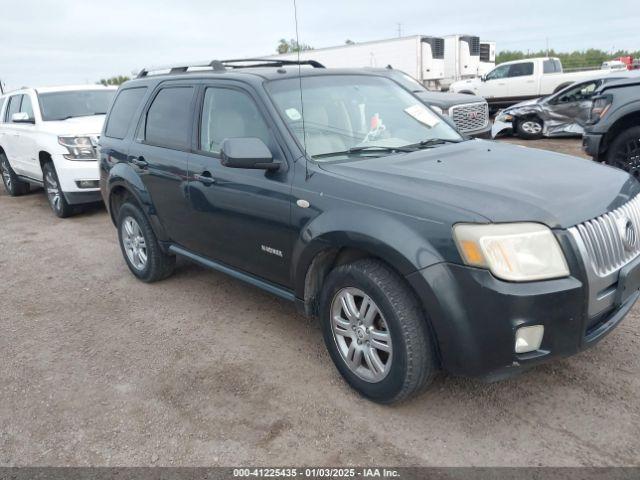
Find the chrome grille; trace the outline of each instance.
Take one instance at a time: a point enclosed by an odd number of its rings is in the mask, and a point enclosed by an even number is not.
[[[584,222],[569,229],[569,231],[577,242],[583,246],[586,256],[585,261],[590,262],[595,273],[600,277],[604,277],[618,270],[640,254],[639,230],[640,222],[640,195],[618,208],[591,220]]]
[[[453,106],[449,110],[449,116],[451,117],[459,131],[464,133],[481,129],[488,125],[489,115],[488,104],[485,102],[478,102]]]

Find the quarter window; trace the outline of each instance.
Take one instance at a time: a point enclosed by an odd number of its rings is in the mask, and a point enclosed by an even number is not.
[[[194,91],[194,87],[168,87],[161,90],[156,96],[147,113],[145,129],[145,142],[155,145],[178,149],[187,149],[190,144],[190,135],[192,120],[192,114],[191,105]]]
[[[269,146],[270,140],[269,130],[255,103],[249,95],[240,91],[226,88],[207,88],[204,98],[200,136],[201,150],[219,154],[222,141],[227,138],[233,138],[254,137],[259,138]]]
[[[107,126],[105,130],[105,136],[113,138],[121,139],[125,138],[131,124],[133,118],[146,92],[147,88],[143,87],[141,88],[133,88],[122,90],[118,95],[110,112]]]

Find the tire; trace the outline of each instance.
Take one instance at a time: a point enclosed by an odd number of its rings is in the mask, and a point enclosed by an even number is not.
[[[526,117],[518,120],[516,127],[516,131],[519,137],[529,140],[534,140],[539,139],[543,137],[543,132],[544,124],[542,120],[537,117]]]
[[[320,319],[325,343],[335,365],[342,376],[356,391],[375,402],[389,404],[403,400],[415,394],[431,383],[437,372],[437,363],[430,334],[418,301],[402,278],[377,260],[365,259],[337,267],[329,273],[324,284],[320,302]],[[366,303],[369,307],[360,311]],[[349,309],[344,305],[356,305]]]
[[[640,178],[640,126],[635,126],[621,132],[611,143],[606,154],[606,164],[625,170],[637,178]]]
[[[123,204],[119,210],[117,224],[119,242],[123,256],[131,272],[139,279],[147,283],[152,283],[166,278],[172,274],[175,266],[175,256],[167,255],[162,251],[149,221],[139,207],[128,202]]]
[[[6,192],[11,196],[19,196],[28,193],[30,190],[30,184],[20,180],[13,170],[5,154],[0,152],[0,171]]]
[[[73,206],[68,203],[60,186],[59,180],[54,166],[52,162],[46,162],[42,168],[43,174],[43,184],[49,205],[56,216],[60,218],[66,218],[72,215],[75,211]]]

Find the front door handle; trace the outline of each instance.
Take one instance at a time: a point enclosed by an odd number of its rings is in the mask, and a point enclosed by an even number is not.
[[[216,180],[212,176],[210,172],[206,171],[201,174],[195,174],[194,177],[195,180],[198,181],[204,185],[207,186],[214,184]]]
[[[144,169],[148,167],[148,162],[143,158],[145,157],[139,156],[141,157],[134,158],[131,160],[133,164],[142,169]]]

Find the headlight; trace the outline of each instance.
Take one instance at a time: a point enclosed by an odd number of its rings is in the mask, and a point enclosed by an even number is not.
[[[592,105],[590,113],[590,123],[596,123],[606,115],[611,106],[613,100],[612,96],[608,95],[598,97],[594,97],[592,101]]]
[[[66,147],[70,154],[63,154],[64,158],[71,160],[84,160],[88,161],[93,160],[97,160],[97,154],[91,138],[87,136],[79,136],[75,137],[71,136],[62,136],[57,138],[62,146]]]
[[[534,223],[512,223],[508,224],[460,224],[453,226],[454,237],[461,256],[467,265],[489,269],[495,276],[504,280],[520,282],[557,278],[569,276],[569,270],[563,253],[554,235],[548,227]]]
[[[441,115],[446,115],[442,108],[435,106],[430,106],[431,109]]]
[[[496,117],[496,121],[504,122],[508,123],[513,121],[513,116],[509,114],[505,113],[501,113]]]

